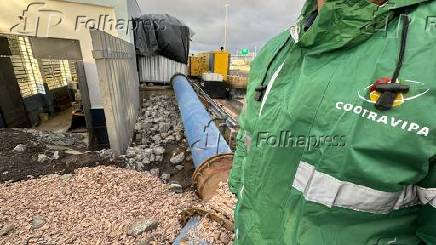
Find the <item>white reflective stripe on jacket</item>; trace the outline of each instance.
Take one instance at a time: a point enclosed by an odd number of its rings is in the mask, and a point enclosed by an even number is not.
[[[322,173],[316,170],[314,166],[306,162],[300,162],[299,166],[296,173],[294,181],[292,186],[303,194],[304,198],[308,201],[318,203],[330,207],[337,207],[351,209],[357,211],[378,214],[386,214],[398,209],[410,207],[419,204],[430,204],[436,208],[436,189],[427,189],[419,187],[415,185],[406,186],[402,191],[396,192],[386,192],[373,189],[365,186],[353,184],[354,183],[339,180],[327,174]]]

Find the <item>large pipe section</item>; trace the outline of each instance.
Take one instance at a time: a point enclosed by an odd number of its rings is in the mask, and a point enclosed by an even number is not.
[[[199,195],[202,199],[207,200],[214,196],[220,182],[226,182],[231,168],[233,157],[232,151],[205,107],[199,99],[187,78],[183,75],[175,75],[171,81],[182,118],[186,137],[192,153],[192,157],[195,169],[193,180]],[[184,240],[190,231],[198,226],[201,214],[194,214],[187,222],[179,235],[173,244],[176,245],[186,244]],[[208,244],[201,240],[200,244]]]
[[[233,157],[232,152],[225,139],[195,92],[187,78],[183,75],[175,75],[171,80],[179,108],[181,114],[187,140],[191,150],[193,162],[196,170],[194,174],[193,179],[200,197],[207,200],[214,196],[220,182],[226,182],[230,171]]]
[[[199,167],[208,159],[219,154],[224,154],[232,152],[226,141],[221,134],[219,130],[211,118],[205,107],[201,102],[186,77],[182,75],[176,75],[171,82],[174,89],[178,105],[181,113],[187,140],[191,148],[193,161],[196,169]]]

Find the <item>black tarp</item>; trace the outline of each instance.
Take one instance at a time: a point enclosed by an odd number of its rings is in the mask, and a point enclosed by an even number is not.
[[[188,61],[191,32],[188,26],[176,18],[166,14],[146,14],[134,20],[134,30],[136,53],[141,56],[145,56],[160,55],[172,60],[182,63],[187,64]]]

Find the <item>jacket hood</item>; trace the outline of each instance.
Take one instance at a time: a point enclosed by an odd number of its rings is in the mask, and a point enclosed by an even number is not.
[[[298,22],[299,36],[298,44],[303,48],[308,48],[311,54],[317,54],[344,47],[351,47],[367,39],[373,34],[382,29],[400,14],[403,9],[412,8],[420,3],[429,2],[435,0],[390,0],[381,6],[379,6],[366,0],[327,0],[318,15],[312,26],[305,32],[303,31],[306,20],[317,8],[317,0],[309,0],[304,6]]]

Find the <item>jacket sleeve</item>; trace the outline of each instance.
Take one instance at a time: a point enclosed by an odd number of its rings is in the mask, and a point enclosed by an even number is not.
[[[418,189],[418,193],[420,200],[424,205],[419,215],[418,219],[418,223],[417,236],[425,242],[425,244],[432,245],[436,245],[436,157],[433,157],[433,161],[431,161],[429,174],[419,185]]]
[[[244,139],[244,135],[243,130],[240,130],[236,138],[236,150],[234,156],[232,168],[229,179],[229,187],[232,193],[237,194],[240,190],[242,181],[241,176],[242,178],[242,167],[246,157],[246,149]]]

